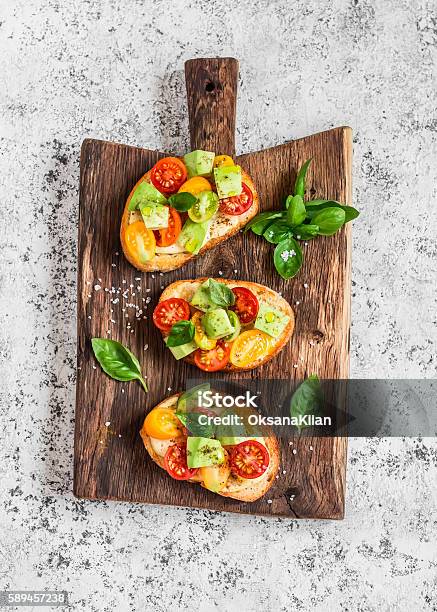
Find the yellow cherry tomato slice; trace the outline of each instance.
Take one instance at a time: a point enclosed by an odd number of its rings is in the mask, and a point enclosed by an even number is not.
[[[192,323],[194,324],[195,330],[194,341],[198,347],[204,350],[210,350],[215,347],[217,342],[216,339],[212,339],[208,338],[204,330],[202,325],[201,320],[203,313],[199,312],[196,312],[191,319]]]
[[[231,166],[235,165],[234,161],[231,156],[225,155],[217,155],[219,156],[215,156],[213,166],[214,164],[214,168],[217,168],[223,166]]]
[[[195,176],[186,181],[180,188],[178,192],[186,192],[190,193],[195,196],[199,193],[203,191],[212,191],[212,186],[206,178],[199,176]]]
[[[160,408],[158,407],[149,412],[144,421],[143,428],[148,436],[161,440],[173,439],[182,435],[182,425],[172,409],[166,408]]]
[[[221,491],[225,486],[230,475],[231,471],[228,452],[224,449],[225,461],[220,465],[216,465],[199,468],[199,475],[203,486],[210,491],[217,492]]]
[[[128,225],[125,232],[125,238],[127,250],[130,256],[136,261],[142,264],[149,262],[155,256],[156,246],[156,241],[153,231],[146,227],[143,221],[137,221]]]
[[[231,364],[238,367],[247,367],[263,359],[268,353],[272,346],[272,338],[267,334],[259,330],[254,329],[243,332],[233,343],[231,348],[230,359]]]

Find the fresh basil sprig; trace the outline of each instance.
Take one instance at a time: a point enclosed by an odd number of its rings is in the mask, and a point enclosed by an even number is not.
[[[290,402],[290,416],[296,418],[313,415],[316,416],[322,416],[322,411],[323,395],[321,385],[318,376],[313,374],[301,383],[295,391]],[[300,433],[303,426],[298,427]]]
[[[287,280],[296,275],[302,265],[303,257],[302,251],[297,241],[291,236],[289,236],[277,244],[274,253],[274,264],[277,271],[281,277]]]
[[[187,192],[181,192],[173,195],[168,198],[168,203],[174,208],[178,211],[183,212],[188,211],[197,201],[197,197]]]
[[[114,340],[102,338],[93,338],[91,341],[94,354],[97,360],[105,373],[116,380],[124,382],[134,380],[138,380],[141,384],[146,392],[149,391],[141,372],[141,367],[138,360],[132,352],[120,343]]]
[[[312,160],[308,159],[299,170],[296,179],[293,193],[286,198],[284,210],[276,210],[263,212],[256,216],[246,225],[245,231],[251,230],[255,234],[263,236],[268,242],[276,245],[273,257],[275,267],[278,273],[285,279],[293,278],[302,267],[303,255],[297,240],[310,240],[320,235],[329,236],[334,234],[345,224],[359,216],[359,212],[354,208],[332,200],[318,199],[311,201],[304,201],[306,186],[306,174]]]
[[[223,283],[218,282],[213,279],[209,279],[208,287],[207,291],[208,291],[210,300],[219,308],[224,308],[226,309],[235,304],[235,296],[231,289],[227,285]]]
[[[180,346],[187,343],[192,341],[194,337],[195,333],[195,326],[191,321],[181,320],[176,323],[172,326],[168,337],[165,344],[169,347],[173,347]]]

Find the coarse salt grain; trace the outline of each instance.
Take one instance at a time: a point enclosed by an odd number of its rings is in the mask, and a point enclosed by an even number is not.
[[[106,421],[105,424],[106,427],[109,427],[111,423],[109,422],[111,421]]]
[[[95,286],[94,284],[94,289],[95,291],[99,291],[101,288],[101,286],[97,284]]]
[[[270,499],[268,499],[267,502],[268,504],[272,504],[272,500]]]
[[[292,451],[294,455],[297,454],[297,449],[293,449],[293,451]]]
[[[308,283],[304,283],[303,286],[304,288],[308,288]]]

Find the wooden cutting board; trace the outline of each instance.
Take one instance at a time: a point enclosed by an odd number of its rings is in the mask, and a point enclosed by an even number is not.
[[[230,500],[211,493],[196,485],[174,481],[151,461],[143,447],[139,432],[146,412],[168,395],[184,388],[185,379],[202,377],[202,373],[192,366],[173,360],[164,347],[160,334],[151,321],[151,314],[163,288],[174,281],[205,276],[242,279],[264,284],[280,292],[293,305],[296,315],[296,328],[291,342],[268,364],[251,372],[240,374],[240,378],[281,378],[302,379],[313,373],[327,379],[348,378],[349,367],[351,234],[349,224],[332,238],[320,237],[304,246],[305,262],[297,277],[289,281],[282,280],[273,269],[271,245],[251,232],[237,235],[180,269],[163,275],[138,273],[123,257],[119,239],[119,226],[124,204],[133,185],[161,157],[184,152],[162,152],[88,139],[82,144],[81,161],[78,265],[78,360],[74,463],[74,494],[81,498],[106,499],[205,508],[213,510],[301,518],[343,518],[344,509],[347,438],[296,438],[291,446],[283,442],[280,477],[264,498],[251,504]],[[259,191],[262,211],[279,207],[293,188],[297,168],[309,157],[313,158],[308,175],[308,197],[328,198],[351,203],[351,129],[341,127],[265,150],[241,155],[236,159],[251,175]],[[235,155],[235,121],[238,63],[234,58],[189,60],[185,66],[192,150],[199,148]],[[146,396],[139,384],[115,382],[102,372],[92,354],[90,339],[97,336],[114,338],[126,345],[137,355],[148,378],[150,390]],[[134,313],[144,310],[139,319]]]

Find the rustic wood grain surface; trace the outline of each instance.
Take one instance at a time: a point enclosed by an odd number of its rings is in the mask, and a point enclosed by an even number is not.
[[[203,377],[203,373],[192,366],[173,360],[164,346],[159,332],[151,323],[151,314],[163,288],[175,280],[208,276],[243,279],[258,282],[281,292],[296,311],[296,328],[292,340],[274,360],[256,370],[238,375],[240,379],[277,378],[302,379],[313,373],[327,379],[348,378],[349,367],[351,233],[349,225],[331,238],[320,237],[304,246],[305,261],[299,276],[286,282],[275,273],[272,261],[272,246],[251,232],[237,235],[181,269],[163,275],[138,273],[123,257],[119,241],[119,223],[126,199],[133,185],[159,158],[169,154],[108,142],[87,139],[82,145],[81,166],[78,271],[78,368],[76,402],[74,493],[79,497],[207,508],[214,510],[299,518],[342,518],[344,513],[347,438],[294,438],[292,446],[283,441],[280,477],[265,497],[255,503],[247,504],[223,498],[195,485],[174,481],[151,461],[142,444],[139,433],[145,413],[169,394],[183,389],[186,379]],[[313,158],[307,179],[308,196],[329,198],[351,203],[351,129],[341,127],[269,149],[240,156],[237,160],[251,175],[259,191],[262,211],[279,207],[293,187],[297,168],[309,157]],[[193,74],[187,85],[190,114],[192,144],[203,148],[202,133],[210,144],[211,123],[217,119],[217,114],[203,112],[202,125],[198,118],[207,104],[204,98],[220,94],[229,87],[235,92],[237,68],[232,59],[230,71],[226,72],[218,60],[204,60],[200,66],[187,63],[186,75]],[[145,395],[139,384],[114,382],[101,371],[92,354],[91,337],[111,337],[127,345],[140,358],[151,391]],[[235,133],[227,128],[220,131],[220,152],[233,153]],[[229,124],[233,131],[235,105],[231,100]],[[125,304],[134,304],[144,311],[140,318],[135,316],[135,308]],[[236,377],[217,373],[217,378]],[[121,293],[128,289],[127,300]]]

